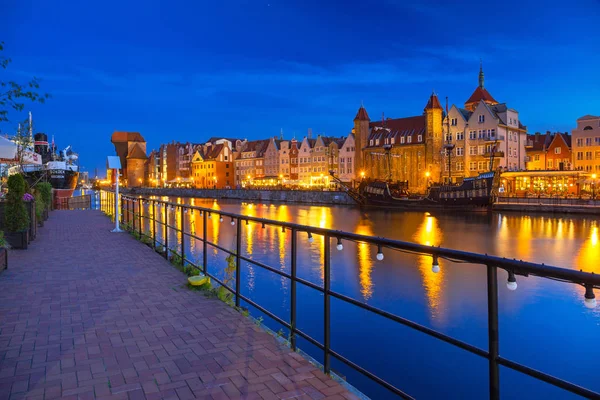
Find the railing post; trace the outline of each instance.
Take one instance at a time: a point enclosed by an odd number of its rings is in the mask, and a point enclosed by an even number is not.
[[[206,209],[203,213],[203,273],[206,277],[207,275],[207,218],[207,213]]]
[[[138,199],[139,204],[138,205],[138,211],[139,223],[139,227],[140,239],[143,233],[142,224],[142,213],[143,205],[143,201],[140,197],[140,199]]]
[[[163,204],[163,208],[165,211],[165,241],[164,239],[165,245],[165,255],[164,253],[165,259],[169,260],[168,259],[168,253],[169,249],[168,244],[168,206],[165,204]]]
[[[329,295],[330,289],[330,244],[331,238],[329,235],[325,235],[324,239],[324,364],[324,372],[328,374],[330,371],[330,356],[329,352],[330,348],[330,299]]]
[[[132,216],[131,214],[132,224],[132,234],[135,233],[136,221],[136,216],[135,209],[137,201],[135,199],[131,199],[130,202],[132,210]]]
[[[489,380],[490,400],[497,400],[500,398],[499,375],[499,367],[497,361],[499,354],[498,310],[498,297],[497,274],[497,268],[488,264],[487,268],[488,322],[488,340],[489,362]]]
[[[241,220],[237,217],[236,237],[237,235],[236,242],[236,264],[235,281],[236,279],[235,286],[235,303],[236,307],[240,307],[240,292],[241,270],[240,272],[241,266],[241,261],[240,257],[241,253]]]
[[[156,247],[156,201],[154,200],[152,200],[152,214],[153,234],[153,248],[155,251]]]
[[[290,320],[290,342],[292,350],[296,352],[296,337],[295,333],[296,329],[296,285],[297,263],[297,232],[295,228],[292,228],[291,235],[291,285]]]
[[[181,237],[180,235],[181,241],[181,257],[182,267],[185,266],[185,262],[184,249],[185,249],[184,244],[184,237],[185,239],[184,230],[185,229],[184,222],[184,207],[183,204],[180,208],[180,213]]]
[[[119,221],[123,224],[125,220],[124,211],[124,200],[122,196],[121,194],[121,196],[115,200],[119,202],[120,212],[120,217],[121,221]],[[117,218],[117,216],[114,217]]]

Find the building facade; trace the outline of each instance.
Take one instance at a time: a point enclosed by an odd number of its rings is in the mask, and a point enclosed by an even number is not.
[[[355,168],[356,164],[355,159],[356,148],[354,134],[350,133],[345,139],[342,144],[338,152],[339,160],[339,164],[338,175],[340,179],[344,182],[350,183],[356,180]]]
[[[526,149],[526,170],[572,170],[571,136],[567,133],[558,132],[554,133],[547,132],[543,134],[537,133],[533,135],[528,135]]]
[[[230,188],[234,186],[234,167],[233,154],[229,142],[214,144],[209,142],[205,145],[197,146],[191,164],[191,176],[194,188],[206,188],[219,189]]]
[[[244,143],[234,155],[235,174],[234,179],[235,185],[244,187],[253,185],[264,178],[264,154],[269,144],[270,140],[258,140],[256,141],[248,141]]]
[[[517,171],[526,169],[526,157],[527,131],[525,126],[521,123],[518,112],[503,103],[498,103],[484,87],[484,75],[481,67],[478,86],[462,108],[453,105],[444,120],[443,129],[443,137],[444,145],[452,145],[452,150],[449,155],[446,150],[442,156],[442,166],[441,170],[443,181],[459,181],[466,177],[472,177],[491,170]]]
[[[144,184],[146,156],[146,143],[140,132],[133,132],[115,131],[111,137],[111,141],[115,147],[115,150],[120,159],[122,168],[122,180],[127,187],[139,187]]]
[[[406,181],[410,190],[416,192],[425,192],[431,177],[439,176],[442,135],[442,126],[443,110],[436,95],[432,93],[424,109],[423,115],[394,119],[390,118],[375,122],[370,122],[368,115],[363,106],[360,107],[354,120],[354,127],[353,131],[357,150],[354,159],[358,168],[358,159],[363,168],[359,170],[355,168],[355,172],[359,173],[361,178],[372,179],[388,179],[394,181]],[[358,151],[359,147],[364,142],[363,151]]]
[[[268,145],[264,153],[264,177],[270,179],[279,179],[280,171],[280,150],[281,140],[273,136],[269,141]]]
[[[600,175],[600,116],[585,115],[577,120],[577,127],[572,130],[573,164],[575,169]]]

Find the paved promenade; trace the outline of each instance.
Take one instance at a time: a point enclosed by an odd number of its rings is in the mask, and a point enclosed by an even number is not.
[[[110,234],[111,225],[107,217],[97,211],[54,211],[27,251],[10,251],[8,270],[0,273],[0,399],[108,398],[113,399],[339,399],[355,399],[352,395],[298,355],[278,345],[273,337],[262,331],[249,320],[217,299],[211,299],[185,288],[187,278],[150,249],[127,234]]]

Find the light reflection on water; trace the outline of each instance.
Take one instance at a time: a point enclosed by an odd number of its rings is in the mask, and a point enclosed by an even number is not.
[[[177,199],[181,202],[246,215],[420,243],[513,258],[600,273],[600,250],[599,225],[597,219],[574,216],[558,217],[543,215],[528,216],[517,214],[463,215],[375,211],[363,212],[353,208],[230,202],[201,199]],[[397,253],[384,249],[385,258],[382,262],[375,259],[377,248],[367,244],[344,243],[344,251],[337,252],[335,239],[331,242],[332,270],[332,289],[435,329],[482,348],[487,349],[486,267],[439,260],[441,271],[433,274],[431,256]],[[506,272],[498,271],[501,353],[506,357],[599,391],[600,384],[593,374],[592,360],[600,358],[600,349],[588,347],[600,334],[600,318],[598,311],[582,308],[584,288],[532,277],[517,277],[519,286],[517,292],[510,292],[505,288]],[[461,398],[486,397],[487,368],[458,351],[449,361],[432,351],[440,345],[369,316],[361,316],[354,308],[338,306],[333,301],[332,312],[341,319],[335,325],[344,328],[344,335],[331,337],[336,349],[417,397],[448,397],[444,388],[450,387]],[[290,257],[289,232],[273,227],[242,223],[242,252],[247,256],[289,273]],[[289,317],[289,280],[242,262],[242,292],[284,319]],[[324,238],[318,235],[308,244],[306,232],[298,232],[298,276],[322,286],[324,276],[323,261]],[[556,392],[509,373],[503,382],[503,393],[528,397],[567,398],[563,392]],[[300,295],[298,316],[301,329],[322,329],[322,295]],[[235,227],[213,215],[208,222],[208,238],[231,250],[235,248]],[[350,380],[375,398],[385,395],[367,380],[339,366]],[[202,236],[202,219],[196,212],[196,216],[184,215],[186,230]],[[224,253],[209,248],[209,271],[225,267]],[[186,256],[192,260],[202,260],[202,246],[200,241],[186,245]],[[434,386],[409,374],[414,371],[417,377],[430,376],[432,369],[441,368]],[[453,370],[458,364],[463,381],[443,372]],[[171,249],[177,245],[179,238],[171,232],[169,239]],[[169,211],[169,222],[174,216],[180,225],[179,211]],[[571,369],[567,365],[587,365],[587,368]],[[377,336],[376,342],[357,340]],[[157,237],[162,238],[164,232],[157,226]],[[164,216],[165,209],[157,209],[157,214]],[[410,371],[406,371],[406,360],[410,360]],[[313,356],[320,360],[320,353],[312,351]],[[449,352],[444,344],[439,351]]]

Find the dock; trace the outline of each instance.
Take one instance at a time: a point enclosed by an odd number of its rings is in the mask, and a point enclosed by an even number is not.
[[[111,233],[112,223],[101,211],[54,211],[27,251],[13,250],[9,252],[9,268],[0,274],[0,399],[161,399],[354,399],[358,398],[301,356],[283,345],[248,318],[219,300],[188,289],[185,276],[154,251],[125,233]]]

